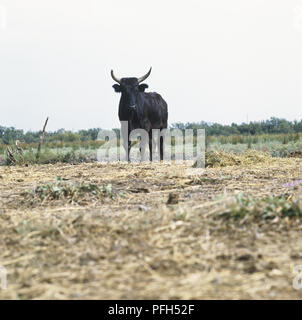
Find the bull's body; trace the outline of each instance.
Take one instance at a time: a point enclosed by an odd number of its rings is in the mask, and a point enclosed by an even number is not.
[[[152,141],[153,143],[152,130],[156,129],[162,130],[167,128],[168,114],[167,102],[158,94],[154,92],[150,93],[145,93],[144,90],[149,86],[145,84],[138,84],[141,82],[151,73],[151,68],[149,72],[146,76],[139,78],[126,78],[118,79],[112,74],[113,79],[119,83],[119,85],[115,84],[114,87],[115,91],[122,93],[119,105],[119,119],[122,124],[121,131],[128,160],[129,162],[131,144],[129,140],[130,132],[136,129],[142,129],[146,131],[148,135],[149,141],[150,160],[152,161]],[[162,133],[159,137],[160,153],[160,159],[163,160],[164,136]],[[142,142],[142,151],[145,148],[143,140]]]
[[[167,104],[159,94],[155,93],[139,93],[137,98],[136,107],[133,111],[130,117],[130,125],[131,129],[135,129],[140,128],[145,129],[148,133],[152,129],[160,129],[167,128],[167,119],[168,115],[167,108]]]

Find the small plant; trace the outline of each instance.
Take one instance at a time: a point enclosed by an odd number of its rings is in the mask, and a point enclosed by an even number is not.
[[[187,221],[188,217],[188,215],[186,211],[182,211],[180,212],[176,212],[175,216],[175,220],[177,221],[181,220],[179,221]]]
[[[227,210],[219,214],[220,217],[224,217],[228,219],[234,220],[242,219],[247,217],[252,219],[255,218],[255,219],[259,218],[265,220],[274,219],[275,217],[279,217],[283,218],[285,217],[294,218],[292,217],[302,218],[302,198],[294,198],[288,199],[284,196],[276,197],[270,196],[262,199],[254,198],[254,197],[242,194],[238,194],[235,198],[233,203],[229,206]]]
[[[110,197],[113,198],[115,194],[113,192],[111,183],[106,186],[99,187],[98,185],[94,184],[87,184],[83,182],[77,184],[64,182],[59,176],[56,182],[52,184],[47,184],[36,187],[33,192],[27,192],[22,195],[26,196],[30,196],[38,199],[43,202],[47,200],[53,200],[66,199],[72,202],[79,202],[83,200],[89,196],[89,199],[96,200],[106,197]]]

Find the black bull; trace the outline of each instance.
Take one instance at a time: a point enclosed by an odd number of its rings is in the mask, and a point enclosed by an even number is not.
[[[168,115],[168,111],[167,104],[163,98],[158,94],[154,92],[146,93],[144,92],[148,85],[146,84],[140,84],[151,74],[151,67],[149,72],[141,78],[117,78],[111,70],[111,76],[118,84],[112,85],[116,92],[121,92],[121,96],[119,104],[119,110],[118,115],[121,122],[121,132],[128,161],[130,161],[130,154],[131,144],[129,139],[131,131],[135,129],[143,129],[148,134],[149,142],[150,161],[152,161],[152,147],[153,143],[152,129],[157,129],[162,130],[159,135],[160,160],[163,160],[164,154],[164,132],[167,127]],[[144,152],[146,140],[141,142],[142,158]]]

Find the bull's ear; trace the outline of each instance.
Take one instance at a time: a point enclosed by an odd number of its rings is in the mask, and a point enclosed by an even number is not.
[[[121,90],[120,85],[116,84],[115,83],[112,87],[114,88],[115,92],[121,92]]]
[[[140,85],[139,86],[139,91],[144,92],[145,90],[146,88],[147,90],[148,86],[147,84],[142,84]]]

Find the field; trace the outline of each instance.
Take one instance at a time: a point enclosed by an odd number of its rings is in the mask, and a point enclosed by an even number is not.
[[[229,152],[240,154],[249,149],[268,153],[274,157],[286,157],[291,156],[297,153],[301,154],[302,146],[302,133],[294,134],[264,134],[251,136],[247,135],[213,136],[206,136],[206,144],[207,150],[211,150]],[[16,155],[17,162],[22,164],[27,163],[36,163],[45,164],[61,162],[74,164],[79,163],[96,161],[98,150],[103,147],[104,141],[94,140],[82,141],[78,140],[74,141],[50,141],[46,140],[40,155],[39,162],[36,158],[37,148],[38,143],[19,143],[23,151],[22,159]],[[0,165],[6,164],[10,164],[6,158],[6,153],[7,145],[3,144],[0,138]],[[132,148],[131,155],[136,161],[139,157],[139,146],[136,142]],[[183,149],[183,145],[181,141],[180,145],[176,146],[175,153],[182,153]],[[16,151],[15,142],[13,139],[10,144],[11,151]],[[125,155],[122,147],[119,155]],[[196,144],[196,138],[194,138],[194,149]],[[116,147],[112,147],[111,151],[116,150]],[[121,141],[117,140],[119,147]],[[170,147],[168,142],[166,148]],[[148,147],[145,153],[148,154]],[[171,153],[175,152],[172,150]]]
[[[301,198],[302,158],[273,158],[253,153],[253,157],[230,159],[226,162],[214,162],[204,170],[192,168],[192,162],[178,163],[85,163],[73,165],[66,163],[35,165],[0,166],[0,264],[7,269],[7,290],[0,290],[0,298],[5,299],[237,299],[302,299],[302,292],[293,288],[294,267],[302,264],[302,243],[299,239],[302,231],[302,203]]]

